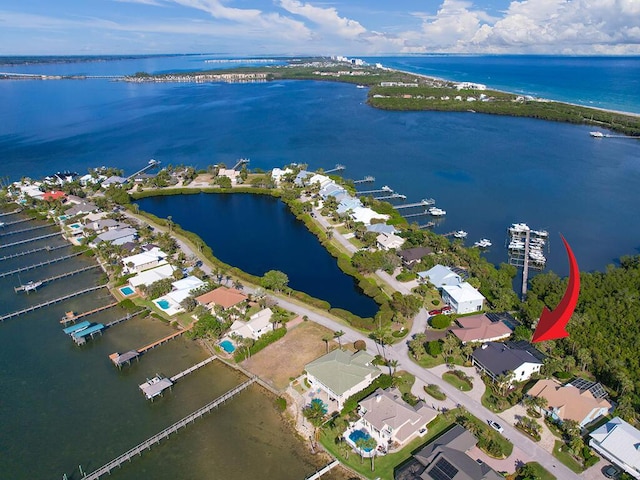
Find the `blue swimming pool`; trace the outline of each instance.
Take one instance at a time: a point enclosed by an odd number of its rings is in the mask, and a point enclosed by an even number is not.
[[[132,295],[134,292],[134,291],[131,287],[127,286],[123,287],[122,287],[119,289],[122,294],[126,296]]]
[[[221,347],[224,351],[228,353],[232,353],[235,351],[235,347],[233,343],[231,341],[227,340],[223,340],[220,344]]]
[[[170,304],[167,300],[163,299],[162,300],[158,300],[157,303],[160,308],[164,310],[166,310],[170,308]]]
[[[360,430],[356,430],[352,432],[349,436],[349,438],[355,445],[358,440],[362,439],[363,440],[367,440],[371,437],[368,432],[362,429]],[[368,448],[363,448],[364,451],[367,452],[371,451],[373,449],[370,447]]]
[[[82,226],[78,223],[75,223],[70,225],[70,228],[72,228],[76,229],[81,227]]]

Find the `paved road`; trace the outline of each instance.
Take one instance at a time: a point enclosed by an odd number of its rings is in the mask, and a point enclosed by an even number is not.
[[[502,424],[504,428],[504,436],[510,440],[519,451],[526,452],[531,461],[536,461],[553,474],[560,480],[581,478],[558,461],[553,456],[527,437],[486,409],[477,401],[469,397],[463,392],[459,391],[432,372],[419,366],[410,359],[407,342],[403,341],[395,345],[386,347],[386,355],[389,360],[398,360],[398,369],[407,371],[426,384],[437,384],[450,400],[457,404],[464,406],[469,412],[482,420],[492,420]],[[364,340],[369,351],[382,353],[381,346],[366,336],[342,323],[312,309],[282,296],[277,296],[279,306],[303,316],[306,315],[309,319],[320,324],[333,331],[341,330],[346,332],[341,341],[348,342],[353,342],[357,340]],[[413,323],[410,335],[424,331],[428,317],[426,310],[422,309],[416,317]],[[189,245],[182,240],[177,239],[179,246],[186,255],[197,255]],[[128,211],[124,214],[140,221],[147,222]],[[211,274],[211,270],[205,262],[202,268],[207,274]],[[322,217],[318,215],[318,220],[322,223]],[[343,240],[355,249],[347,240]],[[343,238],[338,233],[337,238]],[[167,230],[159,227],[163,232]]]

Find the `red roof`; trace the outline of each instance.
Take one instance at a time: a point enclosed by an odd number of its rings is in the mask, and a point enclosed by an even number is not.
[[[197,297],[196,296],[196,301],[204,305],[213,304],[219,305],[225,309],[229,308],[247,300],[248,297],[239,291],[235,289],[223,287],[221,287]]]
[[[49,201],[53,201],[65,198],[66,196],[65,192],[59,191],[52,191],[44,193],[43,198],[44,200]]]

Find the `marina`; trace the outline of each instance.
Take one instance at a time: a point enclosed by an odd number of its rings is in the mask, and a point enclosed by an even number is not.
[[[14,291],[17,293],[21,291],[27,292],[35,289],[33,286],[37,284],[37,286],[43,285],[54,281],[76,275],[77,274],[100,267],[100,265],[95,264],[91,265],[68,272],[50,277],[37,281],[27,283],[14,288]]]
[[[45,261],[35,264],[22,267],[9,271],[0,273],[0,278],[20,273],[38,268],[55,263],[75,257],[80,255],[84,253],[84,251],[80,252],[77,252],[61,257]]]
[[[65,325],[69,323],[75,322],[79,319],[114,307],[118,305],[118,302],[114,302],[104,306],[98,307],[89,311],[78,314],[76,314],[72,311],[67,312],[64,317],[60,320],[60,323]]]
[[[52,224],[43,224],[45,225],[40,225],[22,229],[10,231],[8,232],[0,233],[0,237],[4,237],[16,234],[26,233],[27,232],[37,230],[48,227],[55,226]]]
[[[60,236],[62,232],[56,232],[54,233],[48,234],[24,240],[13,242],[14,243],[4,244],[0,245],[0,249],[7,248],[28,243],[56,236]]]
[[[32,254],[44,251],[50,252],[56,250],[69,247],[69,244],[65,243],[54,247],[48,245],[43,247],[37,248],[16,253],[0,257],[0,261],[3,261],[15,258]]]
[[[523,269],[523,273],[521,294],[523,298],[526,296],[527,290],[529,269],[540,270],[544,270],[547,260],[544,254],[544,249],[547,244],[548,234],[547,230],[532,230],[526,223],[513,223],[507,230],[509,238],[508,249],[509,264]]]
[[[396,210],[415,207],[426,206],[434,205],[435,204],[435,200],[431,198],[427,199],[423,199],[419,202],[413,203],[408,204],[394,205],[394,207]]]

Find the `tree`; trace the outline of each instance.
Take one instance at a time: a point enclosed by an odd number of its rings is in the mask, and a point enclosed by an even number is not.
[[[288,284],[289,279],[287,275],[281,271],[275,270],[271,270],[266,272],[261,280],[261,286],[267,289],[273,290],[277,292],[284,290]]]
[[[354,341],[354,349],[357,351],[365,351],[366,349],[366,342],[363,340],[358,340]]]
[[[426,352],[430,355],[435,358],[436,357],[442,353],[442,343],[438,340],[432,340],[434,341],[429,341],[426,345]]]
[[[442,314],[438,314],[431,318],[430,322],[433,327],[434,328],[439,329],[443,329],[449,327],[451,324],[451,317],[448,315]]]
[[[326,353],[329,353],[329,342],[331,339],[332,338],[327,335],[322,338],[323,342],[325,342],[326,346]]]
[[[425,348],[426,336],[424,333],[417,333],[409,342],[409,349],[413,355],[416,360],[420,361],[426,352]]]
[[[319,426],[320,427],[324,422],[327,411],[322,401],[318,400],[312,400],[311,403],[304,407],[303,412],[303,416],[313,425],[314,429],[314,441],[317,439]]]
[[[338,340],[340,349],[342,348],[341,342],[341,338],[344,334],[345,336],[345,332],[341,330],[339,330],[334,332],[333,337],[337,339]]]

